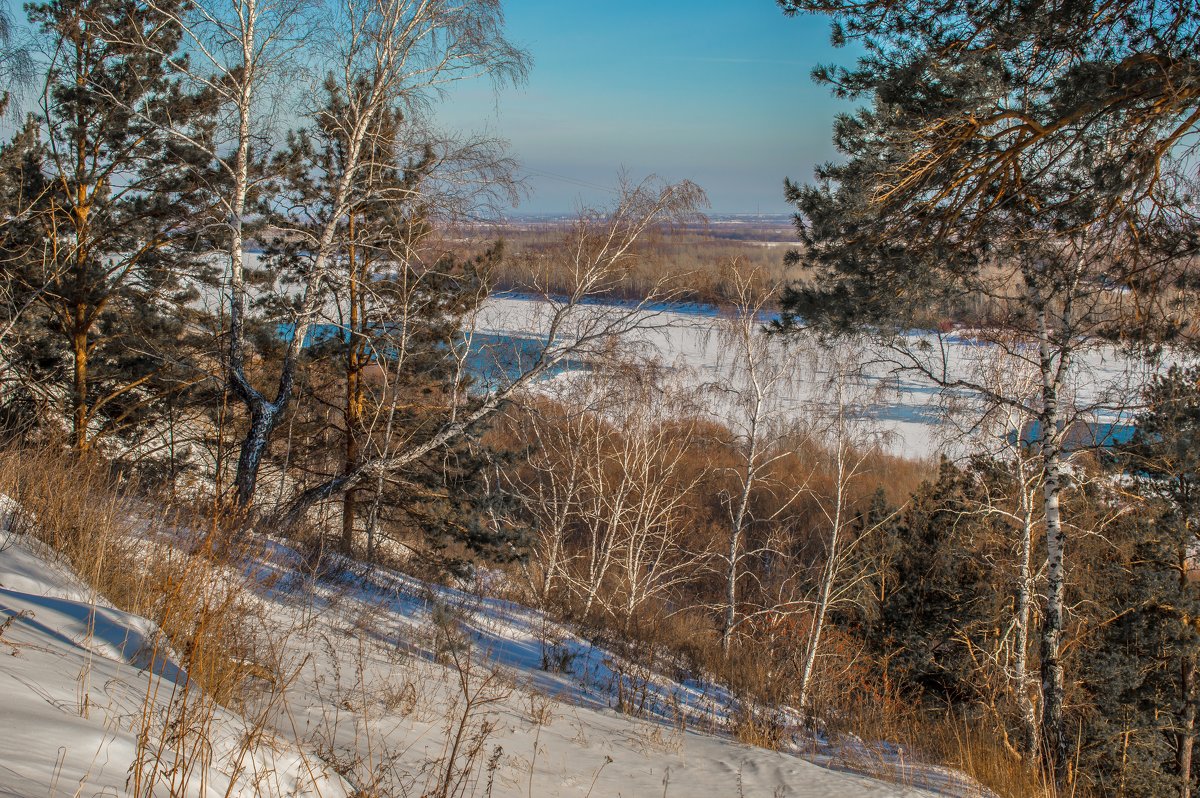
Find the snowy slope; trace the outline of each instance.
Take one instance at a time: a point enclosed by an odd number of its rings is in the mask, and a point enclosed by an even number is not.
[[[595,647],[531,609],[506,601],[427,584],[392,571],[378,570],[341,574],[341,578],[291,586],[276,598],[298,618],[316,610],[319,621],[292,641],[302,674],[289,698],[288,727],[324,728],[339,761],[368,760],[373,772],[419,773],[444,752],[445,708],[463,700],[460,673],[439,656],[438,617],[487,666],[475,674],[476,686],[486,672],[503,674],[486,713],[495,724],[485,746],[489,753],[500,749],[492,780],[495,796],[847,796],[916,796],[936,793],[838,770],[845,761],[834,752],[822,752],[811,761],[796,754],[812,745],[796,739],[796,753],[773,751],[739,744],[723,733],[731,706],[730,697],[717,686],[677,681],[659,674],[630,674],[615,654]],[[980,794],[957,775],[930,768],[904,768],[890,762],[880,767],[905,782],[938,788],[937,794]],[[636,717],[616,711],[618,681],[639,698]],[[568,665],[559,672],[543,670],[547,641]]]
[[[125,795],[132,786],[131,767],[137,756],[137,731],[142,717],[161,717],[173,691],[185,689],[186,678],[167,656],[151,657],[155,628],[145,619],[115,610],[91,593],[66,570],[38,554],[32,541],[0,535],[0,622],[14,618],[0,639],[0,796]],[[163,782],[175,781],[181,794],[192,796],[289,795],[335,797],[349,794],[348,787],[321,762],[281,739],[255,749],[244,760],[246,775],[231,787],[227,765],[245,728],[239,717],[219,710],[213,724],[211,760],[161,779],[155,794],[167,794]],[[270,788],[249,785],[254,772],[275,774]]]
[[[353,791],[333,770],[364,794],[421,796],[450,781],[449,795],[540,796],[919,796],[936,794],[910,785],[934,786],[939,794],[979,794],[958,776],[931,768],[905,768],[897,756],[880,760],[880,771],[900,777],[901,785],[847,772],[848,758],[796,738],[793,753],[742,746],[723,732],[732,703],[716,686],[680,681],[655,673],[635,674],[620,660],[525,607],[472,592],[434,587],[394,572],[335,562],[320,579],[298,573],[299,556],[287,546],[273,545],[251,570],[263,583],[258,595],[280,649],[285,686],[245,712],[256,718],[262,712],[276,733],[254,751],[233,790],[228,773],[246,722],[225,710],[215,719],[211,753],[172,795],[341,796]],[[127,795],[139,716],[161,711],[169,695],[187,680],[167,657],[148,657],[155,631],[146,620],[110,608],[26,539],[9,537],[0,551],[0,619],[17,616],[0,640],[0,795]],[[616,711],[618,686],[638,704],[636,716]],[[562,668],[543,670],[546,649]]]

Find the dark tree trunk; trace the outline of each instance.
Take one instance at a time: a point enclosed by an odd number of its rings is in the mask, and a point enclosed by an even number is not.
[[[267,449],[277,416],[275,408],[260,398],[258,402],[251,402],[251,421],[250,428],[241,444],[235,481],[236,503],[239,509],[247,509],[253,500],[260,466]]]
[[[1180,688],[1183,707],[1178,737],[1177,758],[1177,772],[1179,779],[1179,798],[1191,798],[1191,783],[1197,709],[1195,697],[1196,679],[1196,660],[1190,653],[1185,653],[1182,659]]]

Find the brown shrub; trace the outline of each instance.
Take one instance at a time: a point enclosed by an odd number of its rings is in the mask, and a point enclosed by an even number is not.
[[[59,451],[19,449],[0,452],[0,491],[18,504],[10,524],[14,532],[37,540],[71,567],[89,587],[117,608],[152,620],[166,637],[154,658],[172,655],[191,679],[219,704],[236,704],[248,679],[275,678],[268,655],[259,655],[252,619],[255,609],[240,567],[252,544],[236,535],[235,527],[204,513],[156,506],[139,498],[136,486],[119,478],[99,458],[79,458]]]

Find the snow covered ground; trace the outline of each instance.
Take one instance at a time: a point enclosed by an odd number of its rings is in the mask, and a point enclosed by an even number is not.
[[[188,688],[186,679],[169,654],[155,647],[156,630],[148,620],[112,608],[64,568],[54,563],[35,541],[0,535],[0,625],[11,619],[0,640],[0,796],[108,796],[134,794],[205,796],[287,795],[338,798],[354,791],[321,760],[283,737],[271,736],[264,743],[242,750],[248,724],[237,714],[217,709],[208,738],[211,748],[185,764],[173,759],[174,772],[157,776],[158,787],[153,792],[137,790],[136,762],[142,761],[148,774],[156,741],[152,735],[139,750],[138,731],[167,716],[167,706]],[[231,778],[233,761],[241,764],[239,777]]]
[[[830,401],[830,382],[835,372],[854,366],[861,401],[889,450],[908,457],[923,458],[945,453],[954,456],[981,444],[966,439],[978,433],[972,395],[964,390],[949,394],[901,366],[895,354],[864,340],[846,342],[824,352],[813,340],[776,345],[794,365],[794,372],[777,399],[792,417],[803,419],[821,411]],[[645,314],[645,328],[637,334],[642,351],[670,367],[701,396],[704,388],[728,377],[730,348],[720,333],[720,310],[704,305],[667,305],[650,308]],[[1072,379],[1064,392],[1065,400],[1081,410],[1080,419],[1102,435],[1121,435],[1131,416],[1126,408],[1155,366],[1132,360],[1112,348],[1099,348],[1077,354]],[[945,367],[946,376],[988,381],[1011,397],[1027,399],[1037,388],[1031,382],[1036,352],[1021,358],[1001,355],[996,348],[973,341],[967,330],[941,336],[914,332],[909,338],[921,364],[933,370]],[[478,328],[492,338],[535,339],[546,331],[547,310],[544,301],[520,296],[495,296],[479,315]],[[718,402],[709,408],[717,419],[728,420],[731,406]],[[559,373],[550,382],[571,378],[570,373]]]
[[[274,544],[251,569],[260,586],[255,592],[280,653],[278,689],[242,709],[244,716],[265,719],[269,728],[262,741],[246,746],[251,721],[221,709],[212,722],[211,748],[182,771],[160,776],[177,784],[172,791],[161,783],[153,795],[222,796],[428,795],[448,780],[456,785],[447,795],[542,796],[880,796],[979,795],[979,791],[951,772],[906,763],[902,751],[868,756],[858,745],[839,749],[794,737],[792,752],[743,746],[724,733],[733,700],[717,686],[637,670],[524,606],[488,597],[486,586],[470,591],[435,587],[391,571],[335,562],[321,578],[301,574],[297,552]],[[110,608],[27,536],[0,535],[0,624],[11,618],[0,638],[0,796],[133,795],[132,775],[142,717],[162,715],[188,681],[168,654],[150,655],[157,632],[148,621]],[[872,756],[879,771],[899,779],[891,782],[856,774]],[[618,696],[637,709],[617,711]]]

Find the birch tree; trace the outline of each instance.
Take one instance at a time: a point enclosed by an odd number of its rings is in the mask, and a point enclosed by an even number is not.
[[[551,399],[528,403],[529,407],[513,409],[509,415],[514,434],[529,437],[532,450],[519,468],[510,469],[504,485],[517,499],[531,520],[534,535],[525,572],[531,592],[545,607],[557,589],[568,583],[573,566],[580,558],[577,535],[583,518],[589,480],[588,465],[594,442],[602,435],[605,422],[603,416],[611,390],[598,379],[582,378],[572,380]]]
[[[869,528],[857,528],[853,505],[857,486],[869,472],[868,461],[886,439],[871,416],[871,410],[878,402],[878,390],[864,379],[854,353],[861,347],[843,342],[835,346],[816,349],[812,354],[814,373],[821,375],[821,397],[813,403],[817,422],[810,427],[810,432],[823,448],[824,467],[830,474],[832,491],[810,490],[809,495],[818,508],[821,523],[817,531],[824,548],[824,557],[813,597],[808,603],[812,619],[806,636],[797,694],[800,709],[808,710],[814,672],[824,638],[825,624],[830,612],[853,592],[857,582],[867,575],[852,573],[851,557],[858,545],[880,526],[891,520],[890,515]]]
[[[502,347],[502,363],[481,381],[454,381],[456,386],[445,398],[446,412],[438,426],[398,445],[386,456],[366,456],[355,466],[300,493],[291,500],[279,520],[286,523],[297,519],[309,508],[364,482],[401,473],[406,466],[454,441],[532,388],[542,377],[572,363],[603,357],[615,341],[635,339],[667,323],[660,305],[679,291],[663,277],[641,300],[627,304],[601,304],[594,300],[611,295],[641,256],[637,246],[643,234],[662,225],[694,217],[705,201],[704,193],[692,183],[667,184],[650,178],[636,185],[625,184],[615,205],[609,210],[584,212],[566,235],[552,267],[557,273],[570,275],[567,294],[550,293],[537,278],[529,287],[540,299],[526,304],[519,324],[529,327],[531,347]],[[463,370],[479,316],[467,320],[467,331],[459,351]]]
[[[974,346],[965,369],[994,396],[1008,396],[1012,403],[986,402],[981,408],[979,396],[971,395],[952,397],[947,420],[949,430],[957,430],[958,440],[969,447],[969,453],[983,455],[1000,478],[979,480],[985,498],[978,509],[979,514],[1001,517],[1015,534],[1016,574],[1012,619],[999,643],[1003,650],[996,653],[1017,710],[1020,734],[1016,752],[1026,759],[1036,759],[1040,748],[1037,707],[1033,699],[1038,687],[1029,667],[1030,642],[1033,638],[1037,582],[1044,561],[1035,559],[1035,545],[1040,542],[1043,530],[1040,497],[1044,472],[1032,439],[1037,433],[1037,417],[1028,410],[1036,405],[1042,388],[1041,372],[1029,361],[1009,358],[1009,352],[1023,349],[1019,341],[1009,341],[1001,346]]]
[[[610,412],[608,420],[616,426],[609,445],[590,472],[600,480],[589,487],[597,508],[588,521],[608,528],[605,536],[617,589],[603,596],[608,607],[628,631],[641,608],[690,579],[704,567],[708,552],[688,548],[685,521],[692,494],[704,473],[685,474],[683,469],[693,431],[695,415],[683,390],[653,364],[634,363],[626,372],[622,401]],[[602,580],[590,583],[589,601],[593,600]]]
[[[392,378],[386,395],[406,408],[391,424],[393,435],[423,424],[420,396],[443,394],[450,384],[469,379],[458,356],[464,349],[458,342],[464,321],[484,297],[489,273],[502,253],[497,245],[474,259],[450,257],[437,247],[436,228],[491,203],[514,199],[513,163],[498,142],[484,138],[447,139],[398,110],[382,116],[370,135],[363,168],[345,205],[346,217],[339,223],[325,281],[326,299],[319,312],[322,352],[337,356],[344,395],[339,404],[344,456],[339,463],[342,470],[356,466],[362,450],[376,445],[369,438],[381,430],[368,416],[378,415],[384,394],[368,387],[366,373],[386,364]],[[279,233],[265,234],[269,248],[263,260],[273,274],[303,283],[311,266],[311,238],[329,223],[327,198],[342,178],[349,149],[342,122],[349,110],[342,89],[326,82],[326,107],[311,126],[292,135],[287,149],[276,157],[280,199],[286,211],[267,220]],[[358,489],[350,489],[342,500],[342,548],[349,553],[354,543]],[[338,471],[324,466],[319,452],[312,469],[328,474]],[[417,502],[392,502],[412,512]],[[291,319],[287,312],[276,318],[285,326]]]
[[[497,0],[373,0],[367,3],[347,2],[335,5],[322,23],[322,46],[328,57],[317,59],[329,91],[340,99],[336,115],[320,109],[314,114],[324,129],[335,131],[341,143],[335,170],[322,201],[323,208],[317,225],[297,224],[290,229],[295,247],[307,258],[296,294],[289,339],[272,385],[266,392],[251,384],[246,368],[244,335],[245,283],[241,263],[231,258],[230,337],[230,379],[233,390],[248,408],[251,422],[241,445],[236,481],[236,500],[243,507],[253,499],[259,469],[276,425],[292,399],[300,359],[307,337],[322,308],[323,288],[340,243],[342,229],[356,204],[367,201],[360,190],[370,172],[379,168],[372,155],[393,150],[377,140],[389,130],[384,120],[393,115],[416,115],[434,94],[450,82],[484,76],[500,82],[523,80],[527,67],[527,56],[504,39],[502,32],[503,17]]]
[[[14,21],[6,9],[0,9],[0,116],[11,109],[15,98],[19,99],[22,92],[33,83],[34,75],[33,61],[29,51],[29,42],[14,29]]]
[[[797,362],[788,341],[767,335],[768,315],[782,286],[758,270],[734,261],[725,274],[732,285],[733,305],[718,322],[716,334],[720,353],[721,379],[710,387],[720,411],[732,430],[738,463],[732,470],[733,490],[722,497],[730,524],[727,550],[721,561],[725,572],[721,635],[722,649],[727,655],[738,623],[739,583],[743,576],[743,560],[752,553],[746,550],[746,539],[753,523],[770,523],[783,516],[804,492],[805,485],[784,488],[771,475],[772,466],[792,453],[784,441],[797,430],[791,415],[794,409],[786,403],[787,392],[794,387]],[[753,501],[759,493],[771,494],[773,511],[762,517],[755,514]]]

